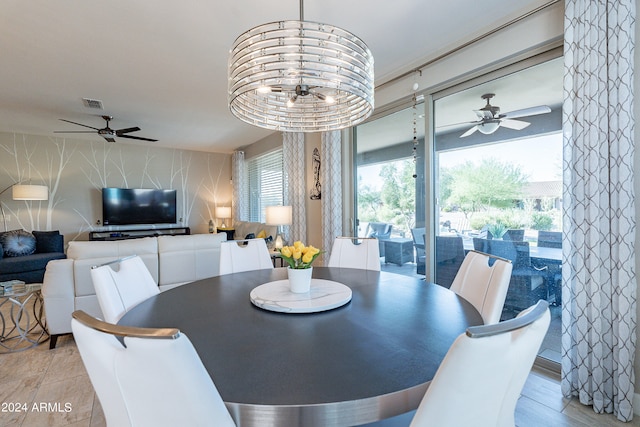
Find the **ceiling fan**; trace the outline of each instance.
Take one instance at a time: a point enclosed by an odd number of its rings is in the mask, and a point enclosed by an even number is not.
[[[530,125],[530,123],[514,119],[541,114],[550,113],[551,111],[550,107],[544,105],[517,110],[505,113],[500,113],[500,107],[490,105],[490,99],[496,95],[492,93],[488,93],[481,96],[481,98],[486,100],[486,105],[482,108],[474,111],[478,117],[478,120],[473,122],[467,122],[475,125],[460,136],[460,138],[466,137],[478,131],[484,134],[492,134],[501,126],[507,128],[517,130],[521,130]]]
[[[133,127],[114,130],[109,127],[109,122],[114,118],[106,115],[101,117],[106,121],[106,126],[101,129],[83,124],[63,119],[59,120],[92,129],[95,131],[54,131],[54,133],[96,133],[103,137],[107,142],[115,142],[115,137],[126,138],[145,141],[155,142],[158,140],[130,135],[126,134],[142,130],[138,127]]]

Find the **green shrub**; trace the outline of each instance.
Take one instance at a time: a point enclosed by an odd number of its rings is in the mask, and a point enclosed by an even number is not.
[[[550,211],[543,212],[535,211],[531,213],[531,228],[535,230],[542,230],[546,231],[554,229],[554,217]]]

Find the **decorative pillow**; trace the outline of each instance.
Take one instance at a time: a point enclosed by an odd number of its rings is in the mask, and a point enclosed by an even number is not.
[[[63,236],[61,236],[58,230],[54,231],[33,231],[32,233],[36,240],[36,248],[35,253],[42,253],[63,252],[64,250]]]
[[[256,237],[254,233],[250,233],[245,236],[245,240],[253,239],[257,238]]]
[[[14,230],[3,234],[1,243],[5,254],[9,257],[14,257],[32,254],[35,252],[36,243],[35,238],[32,234],[23,230]]]
[[[1,242],[0,245],[0,258],[1,260],[4,254],[4,252]]]
[[[266,232],[265,230],[261,230],[257,235],[256,238],[263,238],[263,239],[267,237]]]

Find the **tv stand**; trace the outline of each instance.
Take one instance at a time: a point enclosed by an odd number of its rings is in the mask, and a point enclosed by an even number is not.
[[[174,227],[172,228],[165,228],[143,229],[128,230],[106,231],[93,231],[89,233],[89,240],[94,241],[109,241],[133,239],[147,237],[151,237],[163,235],[190,235],[190,227]]]

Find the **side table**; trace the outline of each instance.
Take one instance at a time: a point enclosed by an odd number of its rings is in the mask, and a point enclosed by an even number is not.
[[[50,337],[46,327],[46,322],[43,315],[44,307],[41,291],[42,284],[26,284],[28,285],[14,286],[13,290],[0,296],[0,352],[17,352],[31,348],[45,341]]]
[[[413,239],[397,238],[392,239],[387,239],[383,240],[385,261],[387,263],[394,263],[401,267],[405,263],[414,261],[414,252]]]
[[[227,240],[232,240],[234,239],[235,229],[233,228],[217,228],[217,231],[218,233],[223,232],[227,234]]]

